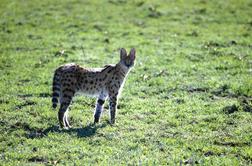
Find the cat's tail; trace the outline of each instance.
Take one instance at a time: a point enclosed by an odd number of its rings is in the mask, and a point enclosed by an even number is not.
[[[52,107],[55,109],[57,107],[58,99],[60,95],[61,86],[60,81],[60,74],[61,76],[60,68],[58,68],[57,70],[56,68],[53,79],[52,92]]]

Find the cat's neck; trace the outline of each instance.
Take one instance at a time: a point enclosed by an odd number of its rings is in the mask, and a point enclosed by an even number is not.
[[[130,68],[127,67],[119,62],[120,63],[116,64],[116,68],[119,72],[119,70],[123,72],[125,76],[129,73],[130,69]]]

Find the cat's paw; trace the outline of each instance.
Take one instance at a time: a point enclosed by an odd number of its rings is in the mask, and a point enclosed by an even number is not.
[[[72,127],[68,126],[66,126],[61,129],[65,130],[68,130]]]
[[[112,119],[109,121],[110,125],[115,125],[115,119]]]
[[[94,124],[100,123],[99,122],[99,118],[96,118],[95,116],[94,120]]]

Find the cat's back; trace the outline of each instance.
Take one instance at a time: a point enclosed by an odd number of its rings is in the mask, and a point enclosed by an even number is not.
[[[84,68],[77,64],[73,63],[68,63],[70,64],[66,64],[62,65],[55,70],[62,73],[66,73],[81,72],[79,71],[84,72],[88,72],[88,70]]]
[[[56,71],[69,72],[77,71],[85,73],[87,72],[94,73],[106,72],[108,70],[109,70],[108,73],[109,72],[114,69],[116,65],[112,64],[106,65],[104,67],[100,68],[89,68],[83,67],[75,63],[67,63],[69,64],[65,64],[60,66],[56,69]]]

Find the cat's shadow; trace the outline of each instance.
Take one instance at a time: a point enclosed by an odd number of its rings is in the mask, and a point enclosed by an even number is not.
[[[49,131],[50,132],[65,133],[72,134],[70,135],[75,134],[78,136],[76,137],[90,137],[94,135],[95,135],[95,134],[97,130],[97,129],[106,127],[107,125],[107,123],[103,123],[101,124],[89,124],[86,126],[82,128],[83,127],[76,128],[64,129],[60,129],[59,126],[53,126],[48,128],[43,131],[44,136],[45,135],[48,135]]]

